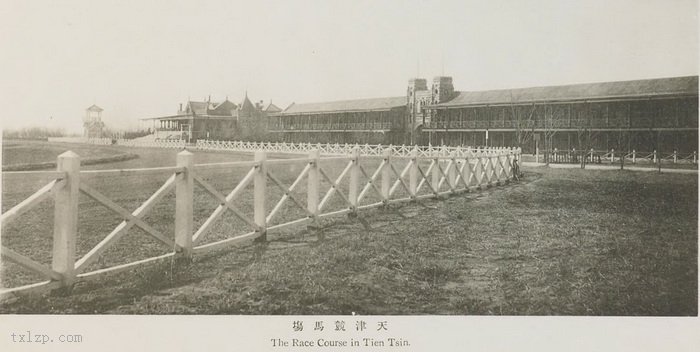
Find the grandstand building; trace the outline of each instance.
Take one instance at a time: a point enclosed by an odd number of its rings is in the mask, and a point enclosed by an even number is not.
[[[226,99],[222,102],[212,102],[209,98],[205,101],[189,101],[185,104],[180,104],[177,114],[152,118],[140,119],[147,125],[151,122],[152,126],[146,126],[152,129],[154,139],[181,139],[191,142],[202,139],[227,140],[231,139],[246,140],[260,140],[265,138],[266,132],[266,123],[265,116],[270,113],[276,113],[282,110],[270,102],[267,106],[263,106],[262,101],[253,104],[248,97],[247,93],[241,104],[236,104]]]
[[[697,150],[698,128],[698,76],[693,76],[527,88],[480,91],[455,91],[451,77],[440,76],[433,79],[430,90],[425,79],[409,79],[406,95],[402,97],[376,98],[317,103],[293,104],[281,112],[267,114],[268,138],[276,141],[303,142],[460,145],[522,146],[525,151],[534,151],[535,147],[551,149],[601,149],[691,152]]]

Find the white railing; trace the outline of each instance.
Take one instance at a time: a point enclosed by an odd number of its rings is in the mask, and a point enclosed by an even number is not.
[[[630,151],[602,150],[578,150],[574,149],[570,150],[559,150],[555,147],[552,151],[546,150],[541,151],[544,155],[544,160],[555,163],[580,163],[584,157],[587,163],[629,163],[634,164],[643,163],[662,164],[660,163],[685,164],[698,164],[698,156],[696,151],[689,153],[678,153],[677,151],[662,153],[655,150],[651,152],[638,151],[634,150]]]
[[[349,155],[322,158],[319,150],[313,149],[304,158],[268,160],[266,150],[255,150],[254,161],[232,162],[194,165],[194,154],[186,150],[178,153],[176,166],[144,169],[120,170],[80,170],[80,157],[69,150],[57,158],[57,171],[36,172],[53,179],[45,186],[1,215],[0,220],[3,227],[44,200],[52,198],[54,202],[53,242],[51,266],[46,265],[2,245],[1,258],[14,262],[23,268],[45,277],[48,281],[0,290],[0,297],[24,292],[57,288],[111,273],[127,271],[135,266],[181,255],[189,256],[231,246],[242,241],[254,239],[265,241],[268,232],[317,221],[322,218],[341,215],[390,204],[438,197],[505,183],[517,176],[520,152],[512,150],[482,151],[459,155],[454,151],[449,155],[422,156],[419,147],[406,154],[404,149],[384,148],[378,156],[364,155],[361,147],[353,147]],[[98,190],[81,181],[81,174],[104,176],[147,175],[164,172],[170,174],[166,181],[144,202],[135,210],[129,211],[110,199]],[[123,220],[81,258],[76,257],[80,192],[119,215]],[[162,246],[163,254],[115,266],[88,271],[108,249],[115,246],[134,225]],[[145,222],[145,216],[173,189],[175,193],[174,234],[169,236]],[[203,174],[212,170],[229,170],[233,168],[248,170],[228,194],[220,193]],[[195,205],[194,201],[195,183],[201,185],[197,189],[214,198],[219,204],[198,229],[194,227]],[[243,224],[236,228],[243,234],[231,235],[231,230],[224,231],[225,239],[215,238],[207,242],[203,240],[212,232],[214,223],[230,210]],[[244,206],[252,210],[252,216],[242,211]],[[270,201],[275,203],[271,209],[265,205]],[[279,165],[284,166],[281,172],[274,168]],[[305,179],[307,187],[298,187]],[[295,165],[300,172],[290,172]],[[294,179],[290,186],[284,183]],[[247,196],[241,196],[246,192],[253,192]],[[252,190],[245,188],[252,183]],[[365,151],[375,153],[375,149]]]
[[[349,155],[354,148],[358,147],[362,156],[380,156],[386,149],[390,149],[395,156],[409,156],[415,149],[420,157],[441,156],[448,156],[454,153],[458,156],[475,156],[481,153],[520,153],[520,149],[505,147],[476,147],[424,146],[389,145],[351,144],[323,144],[301,143],[269,142],[214,141],[204,140],[198,140],[194,147],[203,150],[214,150],[248,152],[253,152],[261,149],[270,152],[305,154],[312,150],[317,150],[324,155]]]
[[[148,140],[119,139],[117,139],[116,144],[121,146],[138,147],[146,147],[169,148],[177,148],[181,149],[187,147],[187,144],[185,140],[174,139],[170,140],[166,139]]]
[[[263,150],[273,153],[282,153],[305,154],[312,150],[318,150],[323,155],[349,155],[356,146],[360,149],[361,155],[368,156],[377,156],[382,155],[383,151],[388,148],[397,156],[408,156],[414,149],[418,151],[418,156],[426,157],[437,156],[448,156],[454,153],[458,156],[475,156],[481,153],[490,153],[511,152],[520,154],[520,149],[507,147],[461,146],[454,147],[448,146],[423,146],[367,144],[338,144],[267,142],[219,141],[199,140],[194,145],[195,149],[206,150],[233,151],[242,152],[254,152],[258,150]],[[137,147],[184,148],[190,146],[185,140],[171,139],[142,140],[124,139],[117,139],[116,144],[122,146]],[[106,139],[63,138],[56,141],[97,144],[111,144],[112,140]]]

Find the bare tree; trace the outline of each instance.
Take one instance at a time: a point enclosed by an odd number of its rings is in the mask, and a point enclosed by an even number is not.
[[[536,107],[537,106],[533,103],[531,108],[525,119],[521,118],[521,115],[517,113],[515,105],[515,101],[511,89],[510,93],[511,103],[510,103],[512,119],[516,122],[515,126],[516,132],[516,142],[518,147],[522,149],[523,145],[533,137],[535,129],[535,123],[533,122],[533,118]]]
[[[593,125],[593,115],[590,106],[586,105],[586,113],[582,119],[576,119],[577,144],[578,148],[581,152],[582,158],[581,162],[583,168],[585,166],[587,151],[593,149],[595,142],[600,134],[600,131],[594,130],[592,129]]]

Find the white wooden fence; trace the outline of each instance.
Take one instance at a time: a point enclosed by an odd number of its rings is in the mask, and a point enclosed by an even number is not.
[[[214,141],[204,140],[198,140],[194,148],[205,150],[222,150],[246,152],[253,152],[261,149],[270,152],[305,154],[312,150],[316,150],[325,155],[349,155],[355,148],[359,148],[361,155],[368,156],[381,156],[387,148],[392,151],[392,155],[405,157],[416,151],[420,157],[447,156],[454,154],[461,157],[468,156],[475,156],[481,153],[521,153],[516,148],[500,147],[466,147],[434,146],[430,145],[424,146],[352,144],[323,144],[301,143],[269,142]]]
[[[161,139],[157,140],[144,140],[122,139],[117,139],[116,142],[117,145],[133,147],[149,147],[168,148],[172,148],[181,149],[186,147],[187,143],[183,140],[172,139],[172,140]]]
[[[318,150],[323,155],[350,155],[355,147],[359,148],[361,155],[368,156],[381,156],[385,149],[390,149],[395,156],[408,156],[416,149],[419,156],[423,157],[442,156],[449,156],[453,154],[457,156],[475,156],[481,153],[498,153],[505,152],[522,153],[519,149],[506,147],[464,146],[453,147],[449,146],[426,146],[366,144],[338,144],[266,142],[221,141],[199,140],[194,144],[189,144],[182,140],[173,139],[169,140],[162,139],[150,140],[117,139],[115,145],[135,147],[182,148],[191,147],[202,150],[236,151],[241,152],[254,152],[260,150],[275,153],[286,153],[305,154],[313,150]],[[59,137],[61,138],[50,138],[49,141],[60,142],[70,142],[106,145],[111,144],[113,140],[106,138],[96,139]]]
[[[634,150],[629,151],[603,150],[578,150],[574,149],[570,150],[559,150],[555,147],[552,151],[546,150],[541,151],[545,161],[557,163],[578,163],[585,158],[585,161],[591,163],[619,163],[624,162],[633,164],[642,163],[649,163],[698,164],[698,156],[696,151],[689,153],[679,153],[676,151],[669,153],[658,152],[655,150],[651,152],[638,151]],[[537,154],[537,162],[539,162],[539,151]]]
[[[415,201],[468,191],[487,186],[506,183],[515,177],[520,151],[508,149],[472,151],[461,156],[454,150],[449,156],[438,153],[426,157],[418,147],[405,156],[386,147],[379,156],[362,155],[362,147],[354,147],[349,155],[321,158],[319,150],[311,150],[305,158],[268,160],[266,150],[255,151],[254,161],[232,162],[195,165],[194,155],[186,150],[178,153],[176,166],[144,169],[118,170],[80,170],[80,157],[69,151],[58,157],[57,170],[35,172],[54,179],[32,195],[1,215],[0,221],[3,227],[52,195],[55,203],[52,256],[50,267],[6,247],[1,247],[1,257],[46,278],[46,281],[0,290],[0,297],[31,291],[51,289],[98,277],[104,274],[130,270],[135,266],[176,256],[189,256],[227,247],[239,242],[254,239],[265,240],[268,232],[316,221],[322,218],[346,214],[394,203]],[[133,211],[125,209],[99,191],[81,181],[81,174],[105,175],[146,175],[165,172],[172,174],[149,198]],[[83,193],[119,215],[123,220],[96,245],[80,258],[76,257],[79,193]],[[110,267],[86,270],[135,225],[163,245],[164,254]],[[170,236],[159,231],[144,221],[145,217],[164,196],[175,190],[174,234]],[[228,210],[244,223],[243,234],[206,243],[202,240],[211,232],[213,224]],[[249,170],[228,194],[221,193],[201,175],[206,170],[227,170],[241,168]],[[219,203],[198,229],[193,226],[195,182]],[[276,165],[297,166],[301,169],[290,186],[284,185],[273,169]],[[240,210],[243,194],[252,182],[252,189],[252,217]],[[304,216],[280,220],[279,214],[283,205],[303,211]],[[271,193],[269,185],[283,191],[279,198]],[[339,165],[346,165],[336,177],[329,176],[339,170]],[[267,201],[277,201],[269,212]],[[307,189],[301,189],[305,177]]]
[[[163,139],[153,140],[123,139],[97,138],[69,137],[50,137],[47,141],[52,142],[79,143],[99,145],[112,145],[113,143],[117,145],[133,147],[146,147],[169,148],[177,148],[181,149],[186,147],[187,145],[186,141],[174,139],[170,140]]]

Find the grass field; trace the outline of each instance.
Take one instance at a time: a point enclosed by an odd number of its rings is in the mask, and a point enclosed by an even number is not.
[[[447,198],[364,212],[360,218],[338,217],[321,222],[319,230],[300,228],[270,235],[268,244],[242,244],[236,248],[196,257],[193,261],[176,260],[76,285],[70,297],[61,293],[21,298],[3,303],[0,311],[8,313],[224,314],[450,314],[567,315],[697,315],[697,176],[689,175],[535,168],[525,170],[525,179],[509,185]],[[49,201],[3,230],[3,245],[48,262],[52,208]],[[167,175],[129,178],[85,177],[85,181],[128,209],[134,209],[161,184]],[[78,251],[80,256],[101,239],[120,219],[87,199],[81,199]],[[102,267],[162,253],[163,249],[134,229],[94,267]],[[138,159],[92,168],[174,166],[175,150],[129,149],[141,155]],[[47,180],[5,177],[3,181],[3,212],[35,190]],[[165,233],[172,233],[173,196],[165,198],[145,220]],[[247,170],[224,170],[204,175],[221,192],[229,191]],[[1,273],[6,285],[26,284],[32,278],[6,262]],[[198,192],[195,199],[196,223],[201,224],[217,203]],[[229,236],[241,227],[230,215],[205,240],[210,241]],[[252,158],[235,154],[197,152],[197,163]],[[272,170],[290,185],[301,167],[289,165]],[[294,218],[300,212],[290,208],[280,218]],[[250,199],[243,197],[240,203],[245,212]],[[343,168],[327,165],[335,176]],[[280,190],[270,198],[279,199]]]
[[[70,150],[80,155],[82,164],[98,164],[104,162],[119,160],[128,160],[137,157],[126,149],[120,148],[116,148],[111,146],[57,143],[52,143],[39,141],[17,140],[2,141],[2,165],[4,170],[10,170],[14,171],[25,170],[55,169],[56,157],[66,151]]]

